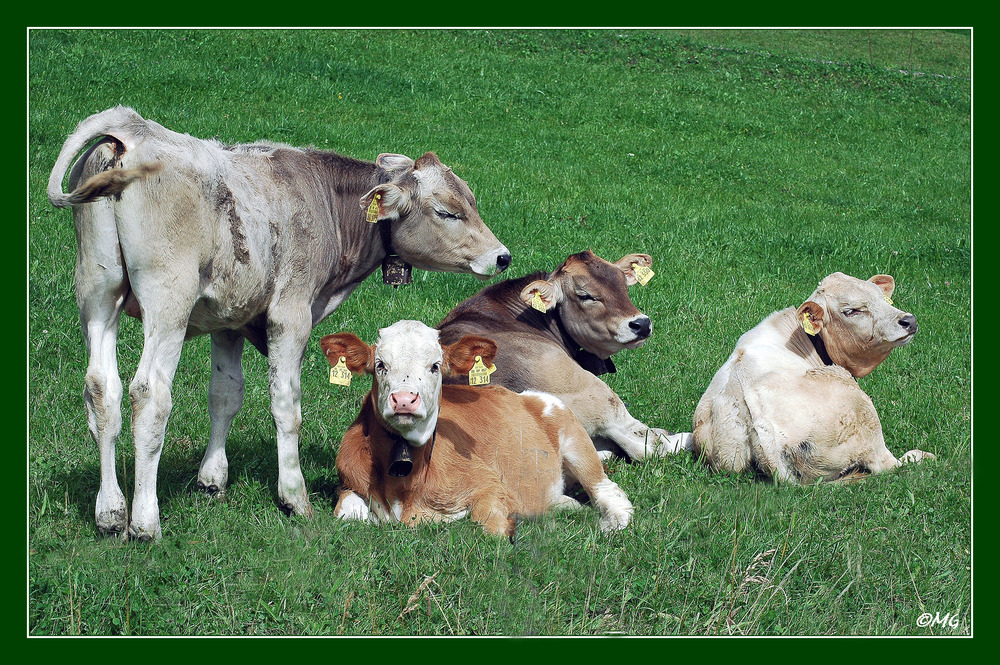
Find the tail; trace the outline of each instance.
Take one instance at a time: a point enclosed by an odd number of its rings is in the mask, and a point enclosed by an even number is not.
[[[66,195],[62,190],[62,181],[76,155],[94,140],[104,136],[111,136],[120,141],[127,150],[138,143],[145,122],[133,109],[119,106],[86,118],[66,140],[50,175],[47,192],[50,203],[58,209],[120,193],[131,183],[138,179],[144,178],[160,170],[160,163],[146,164],[130,169],[111,169],[95,175]]]

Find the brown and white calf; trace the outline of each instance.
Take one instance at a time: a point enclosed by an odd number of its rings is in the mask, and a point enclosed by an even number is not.
[[[638,348],[650,337],[653,327],[651,320],[632,303],[627,288],[637,282],[634,265],[650,268],[652,261],[648,254],[628,254],[612,264],[589,251],[571,255],[551,273],[538,273],[492,285],[455,307],[438,326],[443,343],[453,343],[466,334],[483,335],[498,342],[497,370],[491,380],[514,391],[535,390],[554,394],[575,413],[605,459],[619,449],[632,459],[642,459],[649,455],[663,455],[690,449],[691,433],[671,434],[662,429],[650,427],[633,417],[617,394],[597,376],[616,369],[610,357],[621,350]]]
[[[694,418],[694,450],[713,469],[740,472],[747,470],[778,480],[804,484],[820,480],[840,480],[879,472],[935,456],[920,450],[911,450],[898,460],[887,450],[880,421],[872,401],[861,389],[856,380],[869,374],[894,348],[908,344],[917,332],[916,317],[893,306],[889,297],[894,289],[893,277],[879,274],[866,281],[838,272],[825,277],[805,304],[776,312],[739,338],[735,350],[713,378],[697,407]]]
[[[415,321],[402,321],[380,330],[378,342],[371,347],[349,332],[322,337],[322,350],[333,367],[343,360],[350,372],[373,375],[372,388],[363,401],[362,410],[341,441],[336,462],[342,487],[335,511],[340,518],[413,524],[425,520],[454,520],[468,515],[490,533],[513,536],[514,517],[538,515],[553,507],[579,507],[578,502],[564,493],[567,483],[578,481],[601,513],[600,526],[604,532],[625,528],[634,509],[623,491],[606,476],[592,443],[576,418],[556,397],[538,392],[515,393],[497,386],[442,385],[443,375],[467,376],[477,360],[490,368],[496,355],[496,343],[471,334],[448,346],[440,343],[437,330]]]
[[[272,414],[277,427],[279,501],[296,514],[311,514],[298,454],[301,361],[313,326],[330,314],[390,253],[421,269],[472,273],[483,279],[510,264],[510,254],[481,220],[470,187],[430,152],[415,161],[401,154],[382,154],[373,163],[317,150],[270,143],[231,146],[171,131],[121,106],[86,118],[65,142],[50,176],[47,195],[55,207],[73,206],[78,245],[76,295],[89,359],[84,394],[90,430],[100,449],[101,482],[94,513],[101,532],[127,534],[144,540],[161,535],[155,478],[172,400],[171,388],[183,341],[193,336],[211,334],[210,436],[198,476],[200,485],[212,491],[224,491],[229,473],[224,440],[245,393],[241,359],[246,338],[268,357]],[[135,469],[131,520],[115,472],[115,442],[121,428],[122,387],[116,360],[117,328],[122,311],[142,319],[144,339],[141,359],[128,391],[132,402]],[[69,171],[70,194],[62,193],[62,181],[75,156],[93,142]]]

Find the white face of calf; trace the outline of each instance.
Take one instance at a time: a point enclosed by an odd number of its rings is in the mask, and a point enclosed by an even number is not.
[[[431,440],[437,426],[443,374],[455,375],[468,374],[478,355],[488,368],[496,354],[496,345],[488,339],[470,335],[449,346],[442,346],[438,340],[439,331],[420,322],[405,320],[379,330],[378,343],[370,347],[351,333],[339,333],[321,338],[321,347],[332,366],[343,356],[347,366],[353,373],[372,373],[374,377],[371,393],[378,418],[385,427],[398,433],[413,445],[421,446]]]
[[[897,308],[892,304],[890,296],[894,289],[894,279],[887,275],[877,275],[866,281],[837,272],[823,279],[809,300],[798,309],[799,321],[807,333],[820,335],[832,362],[847,368],[855,377],[864,377],[888,356],[892,349],[909,343],[917,331],[917,322],[913,315]]]
[[[651,319],[636,308],[629,297],[628,287],[637,283],[633,264],[651,267],[651,256],[644,254],[629,254],[613,264],[588,251],[570,256],[547,280],[536,280],[522,290],[521,299],[530,304],[537,294],[548,310],[558,306],[560,319],[572,338],[587,351],[605,359],[625,348],[638,348],[652,333]]]
[[[485,279],[504,270],[511,262],[510,250],[501,244],[479,215],[474,195],[466,182],[457,176],[432,153],[428,152],[415,162],[404,155],[382,154],[376,164],[392,176],[392,181],[375,187],[361,198],[360,207],[366,211],[375,200],[378,220],[392,225],[392,246],[401,258],[416,267],[427,270],[471,273],[481,279]]]
[[[428,441],[436,429],[442,382],[443,351],[438,339],[439,331],[416,321],[401,321],[391,326],[380,329],[374,355],[374,377],[373,394],[378,412],[385,423],[414,445],[422,445]]]

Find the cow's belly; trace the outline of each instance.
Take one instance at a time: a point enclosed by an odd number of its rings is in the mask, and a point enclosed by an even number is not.
[[[269,294],[262,283],[251,288],[242,290],[229,286],[218,289],[211,289],[196,301],[188,320],[187,336],[192,337],[217,331],[238,329],[250,323],[266,310]]]

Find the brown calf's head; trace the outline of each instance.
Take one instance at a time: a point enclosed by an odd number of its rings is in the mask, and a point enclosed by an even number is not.
[[[635,307],[628,295],[628,287],[637,282],[633,264],[651,267],[651,256],[644,254],[630,254],[613,263],[604,260],[589,250],[571,256],[545,280],[535,280],[522,290],[521,299],[530,305],[537,297],[548,311],[558,306],[558,314],[569,335],[585,350],[605,359],[625,348],[638,348],[651,335],[652,325],[650,319]]]
[[[439,331],[417,321],[401,321],[380,330],[378,342],[371,347],[350,332],[324,336],[320,341],[321,347],[331,365],[336,365],[342,356],[349,370],[357,374],[371,373],[374,377],[371,392],[377,415],[383,426],[398,433],[413,445],[420,446],[428,442],[436,429],[443,375],[468,375],[478,356],[486,367],[492,366],[497,349],[493,340],[468,334],[453,345],[441,345],[438,339]]]
[[[893,306],[890,296],[894,289],[894,279],[888,275],[877,275],[866,281],[838,272],[824,278],[810,298],[798,310],[799,321],[807,333],[820,336],[832,361],[848,370],[856,377],[866,376],[889,355],[893,348],[910,343],[917,330],[917,323],[914,316]]]
[[[375,217],[382,223],[391,224],[391,240],[393,249],[404,261],[424,270],[471,273],[483,280],[504,270],[511,263],[510,253],[485,224],[479,215],[475,199],[467,183],[456,175],[431,151],[415,161],[403,155],[393,154],[380,154],[375,164],[390,180],[373,188],[360,199],[360,207],[366,212],[374,202]]]

